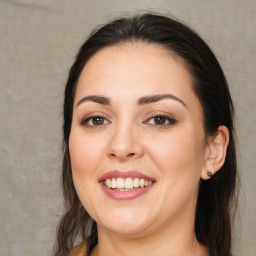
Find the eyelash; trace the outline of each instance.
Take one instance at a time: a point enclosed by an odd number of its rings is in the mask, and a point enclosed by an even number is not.
[[[158,115],[155,115],[149,118],[145,121],[142,123],[146,123],[150,125],[156,126],[158,128],[163,128],[173,125],[178,121],[173,118],[169,116],[160,114],[156,114]],[[153,120],[154,120],[154,123],[158,117],[159,118],[163,119],[164,123],[165,124],[157,124],[155,123],[153,124],[148,121]]]
[[[111,123],[111,122],[107,120],[107,118],[102,115],[97,115],[93,114],[88,116],[87,116],[81,120],[80,124],[87,127],[92,128],[98,126],[106,125],[110,123]],[[92,121],[92,122],[97,119],[98,118],[99,118],[103,120],[103,122],[107,121],[108,122],[107,124],[105,123],[96,125],[94,124],[89,124],[90,121]]]
[[[164,128],[175,124],[176,122],[177,124],[177,120],[169,116],[160,114],[157,114],[149,118],[142,123],[147,124],[154,126],[158,128]],[[99,126],[107,125],[111,123],[106,117],[102,115],[97,115],[93,114],[89,116],[87,116],[81,120],[80,124],[83,126],[85,126],[91,128],[98,126],[101,127]],[[150,123],[150,120],[152,120],[155,122],[157,118],[159,118],[163,119],[164,123],[162,124]],[[100,118],[103,123],[97,124],[89,124],[90,120],[91,122],[96,121],[97,118]]]

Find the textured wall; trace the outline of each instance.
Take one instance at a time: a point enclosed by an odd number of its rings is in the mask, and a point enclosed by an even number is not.
[[[13,256],[50,255],[53,242],[56,223],[61,213],[61,195],[59,187],[60,165],[60,145],[61,111],[63,88],[70,65],[79,46],[94,26],[124,12],[142,9],[149,9],[172,14],[195,28],[210,45],[220,60],[229,81],[237,112],[238,137],[240,146],[239,163],[242,179],[241,203],[240,212],[241,216],[237,230],[236,255],[253,256],[256,251],[255,236],[256,225],[255,218],[256,214],[255,187],[256,174],[255,170],[256,138],[255,126],[256,92],[256,51],[256,35],[255,31],[256,19],[256,1],[246,0],[213,1],[199,0],[106,0],[0,0],[0,66],[0,117],[0,159],[1,163],[0,198],[1,202],[0,217],[0,255]]]

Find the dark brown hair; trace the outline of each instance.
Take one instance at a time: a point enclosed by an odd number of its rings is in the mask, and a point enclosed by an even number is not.
[[[66,211],[61,220],[58,229],[57,239],[54,256],[65,256],[78,240],[87,241],[90,250],[97,242],[97,231],[96,224],[88,214],[82,205],[75,190],[72,177],[69,149],[68,145],[71,127],[74,99],[78,78],[90,57],[104,47],[131,41],[139,41],[161,45],[177,56],[184,60],[193,78],[193,88],[201,103],[204,114],[204,128],[206,134],[214,134],[220,125],[224,125],[229,129],[230,137],[225,163],[219,172],[207,181],[201,179],[196,211],[195,228],[195,233],[199,242],[208,247],[211,256],[231,256],[231,241],[232,209],[234,209],[236,180],[237,173],[235,144],[233,120],[233,106],[225,76],[214,54],[203,40],[194,32],[182,23],[170,18],[161,15],[146,13],[130,17],[117,19],[95,30],[81,47],[71,68],[65,90],[63,133],[63,151],[62,184]]]

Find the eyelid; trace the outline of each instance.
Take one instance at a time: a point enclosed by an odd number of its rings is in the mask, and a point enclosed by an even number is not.
[[[159,116],[167,117],[171,119],[175,120],[175,117],[171,114],[168,112],[156,110],[157,111],[154,111],[150,112],[145,115],[145,119],[149,119],[154,117]]]
[[[109,125],[111,122],[108,117],[104,114],[102,113],[95,112],[88,114],[84,116],[83,117],[79,123],[81,123],[79,124],[87,127],[94,127],[98,126],[96,125],[88,125],[85,123],[92,119],[95,118],[99,117],[104,119],[105,121],[106,119]],[[103,124],[101,125],[97,125],[99,126],[102,126],[107,124]]]
[[[161,111],[153,111],[151,112],[146,114],[146,115],[143,122],[145,124],[151,125],[160,128],[162,128],[173,125],[178,122],[174,116],[167,112]],[[101,127],[105,125],[111,124],[112,122],[109,117],[105,114],[100,112],[94,112],[87,114],[79,121],[80,125],[85,126],[90,128],[97,127]],[[167,124],[162,124],[164,125],[158,124],[150,124],[149,121],[154,118],[158,118],[156,117],[161,117],[165,118],[168,122]],[[88,122],[94,118],[98,118],[97,117],[103,118],[105,123],[106,120],[107,122],[108,123],[98,124],[100,125],[87,124]]]
[[[143,122],[143,123],[158,127],[159,128],[166,127],[172,125],[173,125],[178,122],[177,121],[175,117],[169,113],[164,112],[160,111],[153,111],[155,112],[151,112],[147,114],[145,118],[147,119]],[[165,119],[169,121],[169,123],[168,124],[160,125],[154,124],[150,124],[149,121],[150,120],[154,118],[157,118],[155,117],[160,117],[167,118]]]

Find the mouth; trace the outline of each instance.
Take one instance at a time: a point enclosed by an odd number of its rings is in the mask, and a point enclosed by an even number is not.
[[[152,188],[156,181],[152,178],[142,174],[135,171],[122,172],[118,171],[112,171],[103,175],[99,180],[100,185],[105,193],[112,198],[118,200],[133,199],[142,195],[148,191]]]
[[[120,177],[116,178],[109,178],[104,181],[103,184],[107,187],[116,191],[130,191],[138,188],[142,188],[150,186],[154,183],[153,182],[152,180],[148,180],[141,178],[134,178],[134,179],[130,177],[124,179]]]

